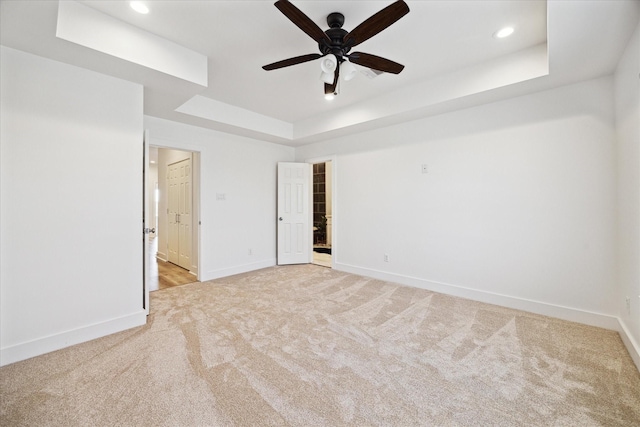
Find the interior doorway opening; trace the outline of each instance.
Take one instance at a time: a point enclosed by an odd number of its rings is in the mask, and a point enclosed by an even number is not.
[[[333,180],[333,169],[331,160],[312,164],[313,223],[313,264],[319,265],[331,268],[332,266],[333,215],[332,196]]]
[[[154,232],[150,233],[147,247],[148,281],[149,290],[153,291],[195,282],[199,280],[199,228],[200,160],[199,153],[161,147],[150,146],[146,187],[151,198],[146,216],[146,222]],[[188,164],[189,168],[173,169],[171,165]],[[172,254],[177,255],[178,259],[172,259]]]

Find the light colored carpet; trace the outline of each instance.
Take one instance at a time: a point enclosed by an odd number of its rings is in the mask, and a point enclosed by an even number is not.
[[[153,292],[152,311],[148,325],[1,368],[1,426],[346,426],[592,426],[640,426],[640,376],[616,332],[600,329],[352,275],[313,265],[270,268],[223,279]]]

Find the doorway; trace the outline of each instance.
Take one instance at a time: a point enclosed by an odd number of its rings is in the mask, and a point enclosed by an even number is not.
[[[336,219],[334,214],[336,205],[336,168],[335,155],[327,158],[321,158],[299,162],[279,162],[277,170],[277,264],[281,265],[310,263],[330,268],[336,263]]]
[[[154,225],[154,232],[149,237],[147,261],[149,265],[149,290],[153,291],[181,285],[198,281],[199,259],[199,175],[199,153],[167,148],[150,146],[149,153],[147,189],[151,197],[147,222]]]
[[[331,268],[332,267],[333,247],[333,168],[332,160],[316,163],[312,163],[313,227],[313,264]]]

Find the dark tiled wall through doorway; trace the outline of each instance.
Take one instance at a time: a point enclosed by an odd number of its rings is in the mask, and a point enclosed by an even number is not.
[[[325,163],[313,164],[313,204],[314,240],[314,244],[322,244],[326,243],[326,193]]]

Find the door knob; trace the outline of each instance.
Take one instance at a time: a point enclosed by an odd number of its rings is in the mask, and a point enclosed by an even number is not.
[[[283,218],[281,217],[279,217],[279,221],[283,221]]]

